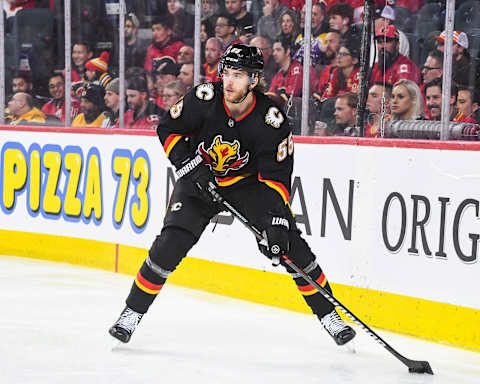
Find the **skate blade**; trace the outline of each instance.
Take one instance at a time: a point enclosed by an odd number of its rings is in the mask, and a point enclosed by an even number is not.
[[[352,340],[346,343],[343,347],[345,347],[346,351],[353,354],[357,353],[355,339]]]
[[[110,345],[111,352],[113,352],[119,349],[119,348],[122,344],[122,342],[121,341],[117,339],[113,339],[111,342],[111,347]]]

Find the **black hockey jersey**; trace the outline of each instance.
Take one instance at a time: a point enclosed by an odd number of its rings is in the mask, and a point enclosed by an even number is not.
[[[157,129],[158,134],[168,158],[177,168],[182,161],[199,153],[215,176],[219,187],[232,188],[243,183],[260,181],[280,194],[284,203],[288,204],[290,193],[291,175],[293,167],[293,137],[287,120],[280,107],[268,97],[255,91],[253,106],[241,118],[233,119],[223,98],[222,82],[201,84],[194,88],[175,104],[161,121]]]

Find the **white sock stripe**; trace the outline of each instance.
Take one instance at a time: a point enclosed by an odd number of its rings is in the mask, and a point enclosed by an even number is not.
[[[149,256],[148,256],[146,260],[146,264],[158,275],[163,278],[168,278],[168,276],[173,272],[162,268],[156,264],[151,260]]]
[[[315,269],[318,265],[316,261],[312,261],[304,270],[304,272],[308,274],[309,273]],[[303,276],[301,273],[294,272],[296,273],[291,273],[292,278],[299,278]]]

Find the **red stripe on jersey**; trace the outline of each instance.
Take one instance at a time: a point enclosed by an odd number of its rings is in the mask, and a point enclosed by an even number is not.
[[[251,107],[242,115],[238,118],[235,119],[236,122],[240,121],[250,114],[254,108],[256,104],[256,97],[254,93],[253,96],[253,101]],[[225,102],[225,100],[223,97],[223,104],[226,112],[229,117],[232,117],[231,113],[228,108],[228,107]]]

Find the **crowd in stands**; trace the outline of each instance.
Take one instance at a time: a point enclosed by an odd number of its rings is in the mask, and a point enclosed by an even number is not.
[[[159,119],[194,85],[194,0],[126,0],[125,43],[126,95],[119,95],[119,79],[118,0],[84,0],[72,3],[72,53],[72,95],[65,95],[64,24],[64,2],[60,0],[4,0],[6,75],[8,98],[6,120],[7,124],[38,124],[63,125],[65,121],[65,97],[71,98],[71,126],[86,127],[119,127],[119,98],[125,97],[127,109],[124,118],[126,129],[154,129]],[[428,0],[375,0],[374,19],[365,130],[366,137],[384,137],[385,123],[390,121],[426,119],[439,120],[441,116],[445,4]],[[264,79],[268,94],[284,107],[295,133],[299,133],[302,89],[303,85],[305,0],[202,0],[201,36],[201,82],[218,81],[217,66],[225,49],[233,43],[248,43],[261,50],[265,62]],[[309,120],[310,134],[333,135],[348,135],[355,124],[359,81],[363,12],[363,0],[313,0],[311,19],[310,112]],[[471,16],[480,6],[480,0],[457,0],[456,5],[450,109],[452,121],[476,124],[480,121],[479,95],[480,61],[480,17]],[[316,122],[327,129],[315,130]]]

